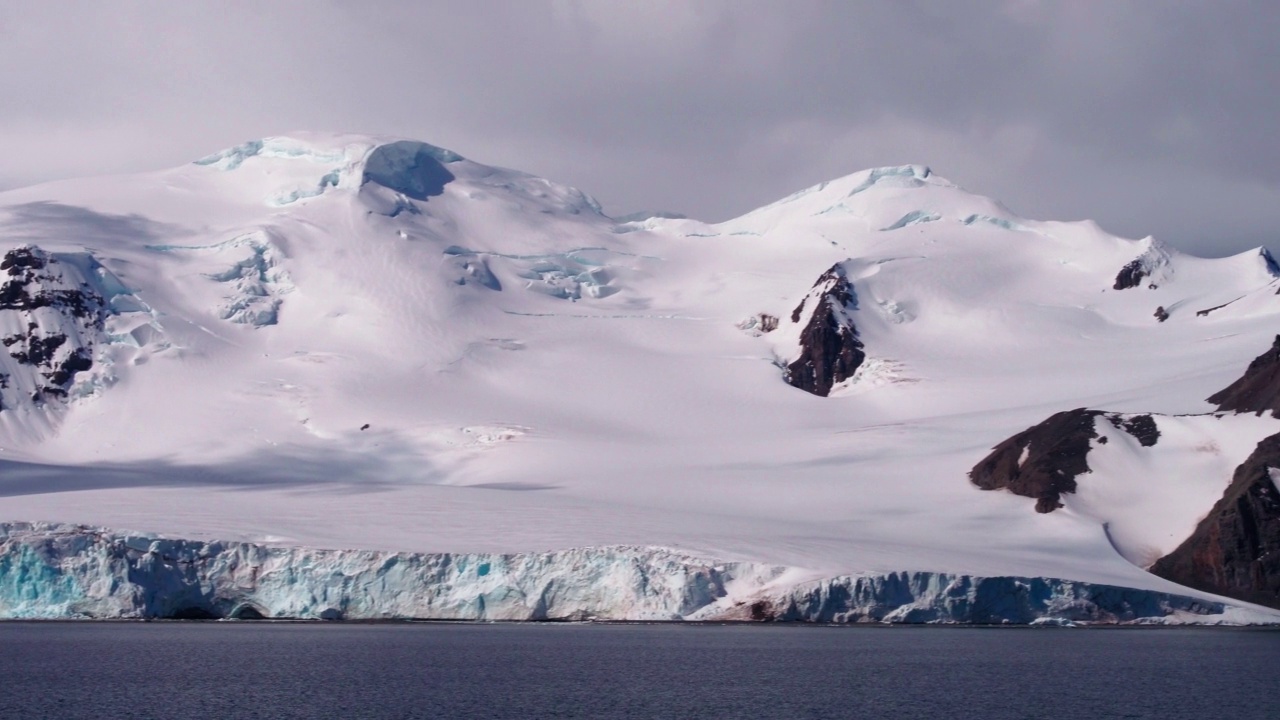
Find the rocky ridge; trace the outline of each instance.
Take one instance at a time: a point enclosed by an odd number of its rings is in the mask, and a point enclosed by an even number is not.
[[[1185,586],[1280,609],[1280,492],[1276,479],[1280,471],[1280,435],[1273,435],[1260,442],[1254,452],[1237,469],[1227,490],[1189,537],[1173,552],[1159,559],[1150,569],[1154,574]]]
[[[0,340],[6,354],[0,361],[0,409],[11,408],[22,403],[41,405],[50,401],[65,399],[77,374],[93,368],[94,348],[103,334],[108,307],[104,298],[87,283],[79,270],[66,258],[60,259],[35,246],[21,246],[8,251],[0,262],[0,271],[4,279],[0,289]]]
[[[1264,438],[1237,469],[1223,495],[1180,546],[1150,565],[1151,573],[1189,587],[1280,609],[1280,485],[1280,433]],[[1078,491],[1076,477],[1089,472],[1088,455],[1099,437],[1093,423],[1101,416],[1130,433],[1144,448],[1156,445],[1161,433],[1151,415],[1122,416],[1082,408],[1055,414],[1043,422],[1005,440],[973,468],[969,476],[972,483],[983,490],[1005,489],[1015,494],[1036,499],[1036,512],[1046,513],[1062,507],[1061,495]],[[1269,413],[1280,418],[1280,335],[1269,349],[1253,360],[1240,378],[1207,399],[1218,405],[1218,413]]]
[[[1251,412],[1259,414],[1270,412],[1273,416],[1280,417],[1280,335],[1277,335],[1271,347],[1251,362],[1242,377],[1208,398],[1208,402],[1216,404],[1220,411],[1235,412]]]
[[[1004,489],[1018,495],[1036,499],[1036,512],[1047,513],[1062,507],[1060,495],[1077,491],[1076,478],[1090,471],[1087,460],[1093,441],[1099,437],[1094,425],[1097,418],[1106,418],[1116,427],[1129,433],[1144,447],[1155,446],[1161,434],[1151,415],[1126,415],[1079,408],[1058,413],[1038,424],[1001,442],[969,472],[971,483],[984,490]]]
[[[786,366],[785,379],[790,385],[819,396],[828,396],[834,386],[852,377],[867,356],[851,314],[858,309],[857,295],[842,265],[836,264],[820,276],[810,291],[789,315],[791,325],[800,326],[798,356]]]

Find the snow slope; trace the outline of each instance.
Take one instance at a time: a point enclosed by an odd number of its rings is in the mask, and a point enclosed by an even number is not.
[[[465,159],[445,149],[392,138],[299,134],[244,144],[179,168],[140,175],[55,182],[0,194],[0,251],[29,246],[55,257],[82,258],[67,279],[111,301],[93,334],[45,308],[37,323],[92,347],[94,366],[75,375],[66,398],[40,402],[7,390],[0,416],[0,494],[4,519],[80,523],[185,537],[339,548],[446,553],[540,552],[590,546],[664,546],[700,557],[792,568],[804,579],[901,571],[1059,578],[1165,592],[1184,592],[1138,567],[1206,512],[1256,438],[1280,431],[1271,418],[1166,421],[1185,451],[1156,461],[1109,444],[1096,477],[1058,513],[1035,515],[1028,499],[974,490],[965,474],[994,444],[1054,412],[1082,406],[1120,412],[1207,413],[1206,397],[1231,382],[1276,334],[1278,269],[1264,250],[1213,260],[1186,256],[1153,240],[1112,237],[1093,224],[1029,221],[918,166],[874,169],[833,180],[722,224],[673,217],[615,222],[580,190]],[[867,356],[854,375],[820,398],[783,381],[802,329],[790,317],[821,275],[837,264],[854,289],[847,315]],[[0,309],[5,329],[29,322],[22,309]],[[1167,475],[1176,492],[1156,492],[1143,483]]]

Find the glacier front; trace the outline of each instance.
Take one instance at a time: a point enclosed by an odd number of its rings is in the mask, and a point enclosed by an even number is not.
[[[120,618],[389,620],[394,619],[491,620],[764,621],[1015,624],[1120,623],[1223,623],[1278,622],[1275,616],[1213,601],[1158,592],[1046,578],[980,577],[942,573],[906,572],[792,582],[794,569],[747,562],[716,562],[661,548],[623,546],[582,548],[544,553],[500,554],[402,553],[314,549],[247,543],[170,539],[70,524],[0,523],[0,619]]]

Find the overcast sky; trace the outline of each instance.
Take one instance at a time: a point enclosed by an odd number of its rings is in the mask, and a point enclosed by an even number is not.
[[[1150,234],[1200,254],[1225,254],[1264,244],[1280,250],[1280,2],[887,0],[883,2],[710,0],[533,0],[445,2],[153,2],[0,2],[0,189],[76,175],[155,169],[179,164],[246,140],[302,128],[401,135],[442,145],[480,162],[513,167],[581,187],[616,215],[641,209],[677,211],[709,221],[723,220],[822,180],[878,165],[921,163],[970,190],[995,197],[1023,216],[1041,219],[1096,219],[1111,232],[1134,238]]]

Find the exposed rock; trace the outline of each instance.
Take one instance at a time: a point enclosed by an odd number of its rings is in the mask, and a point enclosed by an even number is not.
[[[1196,317],[1204,317],[1214,312],[1230,305],[1241,298],[1236,298],[1236,299],[1220,305],[1196,311]]]
[[[757,337],[771,332],[777,329],[779,325],[779,318],[775,316],[765,313],[758,313],[736,324],[736,326],[745,332]]]
[[[5,381],[0,386],[0,409],[14,404],[4,402],[3,394],[12,385],[16,395],[38,404],[49,398],[65,397],[76,375],[93,367],[93,346],[103,334],[108,311],[106,301],[83,281],[83,269],[75,270],[38,247],[24,246],[9,250],[0,261],[0,271],[5,279],[0,288],[0,322],[8,333],[0,340],[8,356],[0,360]]]
[[[827,396],[835,385],[851,377],[867,357],[850,313],[857,309],[856,294],[841,265],[837,264],[823,274],[791,315],[792,323],[800,323],[807,305],[811,309],[808,319],[799,335],[799,356],[786,367],[785,379],[791,385],[816,395]]]
[[[10,250],[0,262],[0,270],[4,270],[12,277],[21,276],[25,270],[36,270],[43,269],[46,264],[46,259],[42,252],[38,254],[32,247],[26,246]]]
[[[1149,447],[1156,445],[1160,435],[1157,425],[1152,416],[1148,414],[1128,416],[1112,415],[1107,416],[1114,426],[1127,432],[1137,440],[1142,447]]]
[[[1155,419],[1151,414],[1127,415],[1080,408],[1057,413],[1044,421],[1003,441],[970,471],[969,478],[974,485],[985,490],[1004,489],[1018,495],[1035,499],[1037,512],[1048,513],[1062,506],[1061,494],[1075,492],[1077,488],[1076,477],[1091,471],[1087,461],[1093,440],[1099,445],[1107,444],[1107,438],[1096,433],[1095,421],[1100,417],[1106,418],[1114,427],[1131,435],[1141,447],[1155,447],[1161,435]]]
[[[1158,560],[1149,570],[1155,574],[1185,586],[1280,609],[1280,494],[1273,476],[1274,468],[1280,468],[1280,433],[1262,440],[1251,455],[1237,469],[1225,493],[1196,528],[1192,535],[1170,554]]]
[[[799,323],[808,298],[807,295],[805,299],[804,297],[793,311],[790,316],[792,323]]]
[[[1280,265],[1268,250],[1264,246],[1257,249],[1267,271],[1274,276],[1280,276]]]
[[[10,356],[20,363],[32,365],[43,366],[50,364],[56,351],[66,342],[66,336],[61,334],[53,334],[44,336],[30,336],[26,339],[25,348],[10,352]]]
[[[1113,289],[1120,290],[1136,287],[1140,285],[1143,278],[1147,276],[1148,271],[1144,266],[1141,258],[1132,261],[1125,265],[1119,272],[1113,285]]]
[[[1280,335],[1277,335],[1270,349],[1260,355],[1250,363],[1242,377],[1207,399],[1208,402],[1216,404],[1219,411],[1254,412],[1260,415],[1265,411],[1271,411],[1273,416],[1280,417]]]
[[[43,373],[45,377],[55,386],[67,386],[74,377],[76,373],[90,370],[93,364],[89,352],[86,348],[82,347],[74,350],[61,361],[52,372]]]
[[[104,302],[101,297],[80,287],[66,287],[57,271],[41,272],[57,261],[39,248],[32,246],[22,246],[8,251],[0,262],[0,269],[8,274],[8,278],[0,287],[0,310],[32,311],[45,307],[56,307],[77,318],[89,318],[101,312]]]
[[[1048,513],[1062,506],[1060,500],[1062,492],[1076,492],[1076,476],[1090,471],[1087,462],[1091,441],[1096,437],[1095,420],[1103,412],[1081,408],[1055,414],[1043,422],[1013,436],[998,445],[970,471],[969,478],[974,485],[985,490],[1006,489],[1015,494],[1036,499],[1036,512]]]
[[[1120,290],[1139,287],[1147,279],[1149,289],[1155,289],[1160,281],[1167,277],[1170,271],[1170,255],[1163,245],[1152,239],[1143,253],[1120,269],[1113,284],[1113,289]]]

